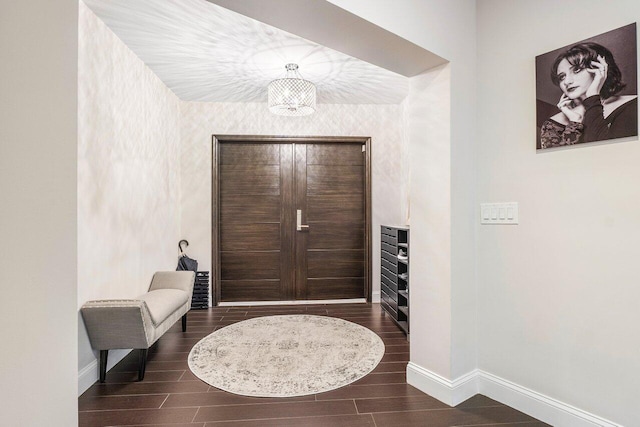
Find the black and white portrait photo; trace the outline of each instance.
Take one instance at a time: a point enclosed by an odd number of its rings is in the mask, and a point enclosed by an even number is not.
[[[638,136],[637,83],[637,54],[636,23],[628,25],[555,50],[536,57],[536,78],[537,150],[563,146]]]

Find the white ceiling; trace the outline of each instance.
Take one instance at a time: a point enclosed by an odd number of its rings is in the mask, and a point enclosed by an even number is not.
[[[318,103],[357,104],[398,104],[407,96],[409,88],[408,78],[388,70],[328,48],[203,0],[83,0],[98,15],[125,44],[143,60],[180,99],[187,101],[226,102],[266,102],[266,87],[271,80],[284,77],[286,63],[298,63],[301,76],[317,85]]]

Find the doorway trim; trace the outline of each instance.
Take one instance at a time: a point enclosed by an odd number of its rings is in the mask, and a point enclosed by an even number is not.
[[[211,201],[212,223],[212,258],[211,263],[213,271],[211,287],[212,303],[214,307],[219,305],[221,301],[220,273],[221,269],[219,220],[220,216],[219,206],[220,190],[220,182],[219,151],[221,143],[240,143],[244,142],[259,143],[276,143],[291,144],[296,142],[317,144],[328,143],[361,143],[365,148],[365,170],[364,174],[365,184],[365,252],[365,298],[367,302],[372,302],[372,237],[371,196],[371,137],[343,136],[275,136],[253,135],[212,135],[212,190]],[[272,304],[279,304],[277,300]]]

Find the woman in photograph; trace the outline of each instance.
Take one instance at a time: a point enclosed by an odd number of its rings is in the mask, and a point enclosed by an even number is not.
[[[551,78],[554,84],[562,90],[562,95],[557,105],[561,111],[544,122],[541,129],[541,148],[547,148],[586,142],[605,140],[637,135],[637,95],[616,95],[626,86],[622,81],[621,71],[616,64],[612,54],[607,48],[595,43],[582,43],[572,47],[557,57],[551,69]]]

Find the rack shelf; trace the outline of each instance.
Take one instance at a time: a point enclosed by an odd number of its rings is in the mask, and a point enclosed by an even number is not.
[[[408,337],[409,331],[409,229],[404,227],[395,227],[382,225],[381,230],[381,305],[385,313],[390,316]],[[397,256],[402,254],[402,260]]]

